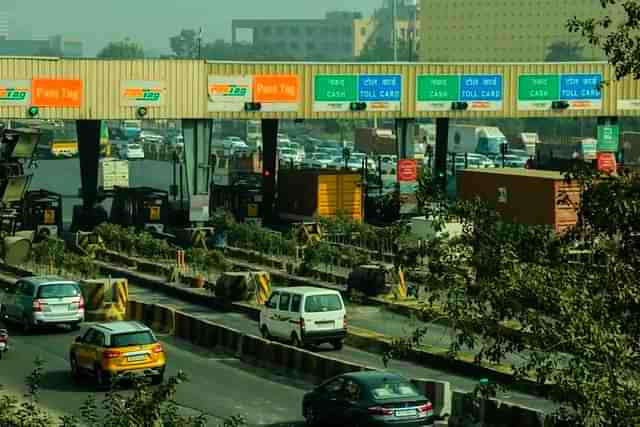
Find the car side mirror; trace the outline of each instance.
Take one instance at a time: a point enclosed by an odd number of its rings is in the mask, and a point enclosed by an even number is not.
[[[81,336],[79,336],[75,338],[75,342],[78,343],[82,343],[83,341],[83,337]]]

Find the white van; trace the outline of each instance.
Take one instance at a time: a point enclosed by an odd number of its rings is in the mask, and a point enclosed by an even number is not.
[[[260,330],[264,338],[269,339],[275,338],[289,341],[295,346],[300,347],[329,343],[337,350],[341,350],[347,330],[346,310],[340,293],[337,291],[311,287],[290,287],[275,290],[261,311],[260,318]]]

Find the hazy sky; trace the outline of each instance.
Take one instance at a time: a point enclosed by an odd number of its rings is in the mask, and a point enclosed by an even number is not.
[[[320,18],[328,10],[347,10],[360,11],[367,15],[382,4],[382,0],[173,0],[0,0],[0,11],[6,11],[11,13],[10,37],[14,39],[61,34],[67,38],[85,41],[85,55],[93,55],[109,41],[119,40],[128,36],[142,43],[146,49],[163,52],[168,51],[168,36],[178,34],[181,28],[203,28],[205,41],[223,38],[231,40],[231,20],[235,18]]]

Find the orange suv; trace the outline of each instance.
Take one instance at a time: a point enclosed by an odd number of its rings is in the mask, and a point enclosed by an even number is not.
[[[82,374],[87,374],[94,377],[99,386],[103,387],[108,386],[125,377],[138,376],[150,377],[155,385],[163,381],[166,364],[166,358],[163,348],[151,330],[140,323],[127,321],[116,321],[118,322],[102,323],[91,326],[82,337],[77,337],[70,350],[70,364],[72,375],[77,378]]]

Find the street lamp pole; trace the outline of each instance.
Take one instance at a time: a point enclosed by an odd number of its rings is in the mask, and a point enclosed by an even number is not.
[[[396,33],[397,13],[397,0],[392,0],[392,33],[391,31],[392,39],[393,52],[394,58],[394,62],[398,61],[397,35]]]

